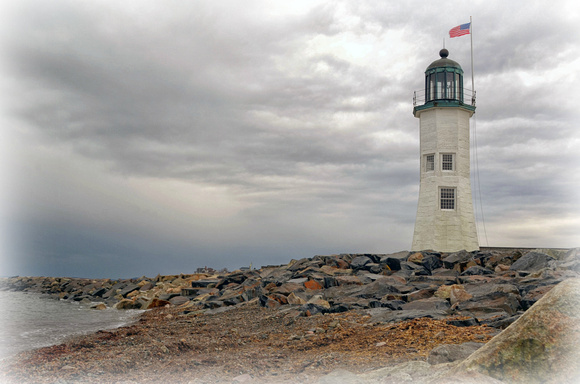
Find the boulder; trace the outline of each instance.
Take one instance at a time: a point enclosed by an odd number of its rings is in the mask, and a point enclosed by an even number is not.
[[[472,261],[473,255],[465,250],[461,250],[463,251],[455,252],[450,254],[446,257],[442,259],[443,264],[445,268],[449,269],[453,269],[457,263],[463,263],[467,264],[471,259]]]
[[[424,256],[422,253],[418,252],[411,254],[406,261],[410,263],[421,264],[424,257]]]
[[[372,259],[370,257],[364,256],[357,256],[352,260],[350,264],[351,268],[356,270],[359,269],[364,269],[366,265],[372,263]]]
[[[298,296],[293,292],[287,296],[287,298],[288,304],[295,305],[302,305],[306,303],[306,300]]]
[[[556,266],[556,259],[544,253],[532,251],[524,255],[511,265],[510,270],[521,271],[537,271],[544,268]]]
[[[330,306],[329,302],[323,299],[321,295],[315,295],[307,301],[307,304],[314,304],[314,305],[322,307],[326,309],[330,309],[331,306]]]
[[[123,299],[114,305],[114,308],[119,310],[136,309],[141,309],[141,304],[135,300]]]
[[[405,321],[420,318],[444,319],[447,315],[446,311],[440,310],[399,310],[393,311],[388,308],[380,307],[382,308],[374,308],[366,310],[371,317],[369,320],[370,323],[387,323]]]
[[[169,300],[170,303],[175,306],[179,306],[187,303],[191,300],[190,299],[184,296],[175,296]]]
[[[172,304],[168,301],[164,300],[157,299],[159,298],[154,298],[149,304],[147,308],[146,309],[158,308],[159,307],[165,307],[166,305],[170,305]]]
[[[459,302],[456,307],[462,311],[466,311],[474,314],[481,313],[488,313],[504,311],[510,315],[514,315],[521,307],[517,296],[510,293],[495,292],[490,294],[482,296],[474,297],[466,301]]]
[[[141,287],[136,284],[129,283],[126,287],[122,288],[119,294],[123,296],[123,297],[127,297],[128,295],[134,291],[141,289],[139,288]]]
[[[424,256],[421,262],[422,266],[426,268],[429,272],[431,272],[436,269],[440,268],[444,265],[443,264],[441,260],[438,256],[430,254],[425,256]]]
[[[577,383],[580,378],[580,304],[580,279],[576,278],[567,280],[557,285],[511,325],[464,361],[458,365],[454,372],[476,371],[506,382],[531,384],[540,383]]]
[[[324,288],[323,285],[315,280],[309,280],[303,283],[306,289],[315,290],[320,290]]]
[[[450,306],[449,301],[436,297],[431,297],[431,298],[416,300],[402,305],[402,310],[447,310]]]
[[[380,259],[381,264],[386,266],[389,270],[393,271],[397,271],[401,269],[401,259],[393,257],[388,256]]]

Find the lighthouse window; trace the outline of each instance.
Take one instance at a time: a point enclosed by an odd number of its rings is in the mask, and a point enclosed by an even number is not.
[[[427,172],[432,171],[434,171],[434,154],[430,154],[425,156],[425,169]]]
[[[441,166],[443,171],[453,171],[454,169],[454,158],[453,154],[442,154],[442,159]]]
[[[450,72],[446,72],[445,77],[446,75],[446,98],[449,99],[454,99],[456,98],[455,94],[454,79],[454,73]]]
[[[455,188],[441,188],[440,191],[440,209],[445,210],[454,210],[455,208]]]

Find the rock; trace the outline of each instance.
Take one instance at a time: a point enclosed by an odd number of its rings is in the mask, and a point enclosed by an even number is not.
[[[478,319],[476,319],[472,317],[469,317],[465,318],[454,318],[446,320],[446,323],[457,327],[465,327],[474,326],[479,324],[477,320]]]
[[[119,294],[124,297],[126,297],[132,292],[140,289],[140,287],[136,284],[131,284],[133,283],[129,284],[120,291]]]
[[[366,310],[371,317],[368,321],[371,323],[387,323],[411,320],[417,318],[425,318],[442,319],[446,317],[447,315],[446,311],[440,310],[407,310],[393,311],[387,308],[375,308]]]
[[[410,255],[407,260],[410,263],[421,264],[424,257],[423,253],[417,252]]]
[[[329,302],[323,299],[321,295],[314,295],[312,298],[307,301],[307,304],[313,304],[322,307],[326,309],[330,309],[331,306],[330,306]]]
[[[453,269],[454,268],[456,264],[461,263],[467,264],[473,257],[474,256],[470,253],[464,250],[461,251],[449,254],[448,256],[442,259],[443,264],[445,268],[449,269]]]
[[[154,298],[149,304],[146,309],[149,309],[161,307],[165,307],[167,305],[171,305],[171,303],[170,302],[165,300],[161,300],[157,298]]]
[[[191,282],[191,288],[204,288],[215,287],[215,285],[221,280],[217,279],[200,279]]]
[[[576,383],[580,378],[580,316],[580,279],[568,279],[557,285],[511,325],[464,361],[453,372],[476,371],[507,382],[532,384],[539,383]]]
[[[541,286],[534,289],[528,291],[521,300],[523,309],[526,310],[530,308],[534,304],[555,286]]]
[[[357,256],[352,260],[350,264],[351,268],[355,270],[362,269],[368,264],[373,262],[372,261],[370,257],[365,256]]]
[[[415,300],[426,299],[432,297],[435,292],[435,288],[426,288],[424,289],[420,289],[409,293],[404,296],[407,302],[410,302]]]
[[[474,352],[486,344],[485,343],[469,342],[459,344],[443,344],[436,347],[430,351],[427,360],[428,363],[432,365],[453,362],[459,360],[463,360],[470,356]]]
[[[259,296],[259,302],[261,306],[268,308],[279,308],[281,305],[281,303],[267,296],[263,295]]]
[[[141,309],[141,304],[134,300],[124,299],[114,305],[114,308],[119,310],[136,309]]]
[[[189,298],[188,298],[184,296],[175,296],[169,300],[170,303],[175,306],[179,306],[187,303],[190,301]]]
[[[458,303],[457,308],[462,311],[467,311],[476,314],[481,312],[486,313],[504,311],[510,315],[514,315],[520,307],[520,304],[517,296],[510,293],[505,294],[500,292],[496,292],[482,296],[474,297],[466,301]]]
[[[380,264],[385,265],[389,270],[393,271],[397,271],[401,269],[401,260],[398,258],[388,256],[380,259]]]
[[[521,271],[537,271],[544,268],[555,266],[556,259],[544,253],[532,251],[527,253],[511,265],[510,270]]]
[[[402,309],[405,310],[443,310],[441,311],[447,310],[450,306],[449,301],[436,297],[430,297],[432,298],[416,300],[402,305]]]
[[[392,285],[386,284],[381,280],[377,280],[369,284],[364,285],[354,296],[368,299],[375,298],[379,300],[386,295],[390,293],[394,293],[396,294],[400,293],[398,289]]]
[[[483,296],[495,293],[499,293],[504,294],[510,293],[514,295],[519,298],[520,290],[513,284],[499,283],[493,282],[498,280],[492,280],[485,284],[472,283],[463,285],[467,292],[475,297]]]
[[[306,304],[306,300],[298,296],[293,292],[287,296],[287,298],[288,304],[295,305],[301,305]]]
[[[443,264],[441,260],[438,256],[430,254],[425,256],[424,256],[421,262],[422,266],[426,268],[429,272],[431,272],[436,269],[441,268]]]
[[[469,293],[465,291],[465,289],[460,286],[454,286],[450,291],[450,295],[449,300],[451,305],[453,305],[457,303],[459,303],[470,300],[473,296]]]
[[[90,307],[91,309],[100,310],[106,310],[107,308],[106,304],[102,303],[98,303]]]
[[[480,266],[471,266],[461,273],[461,276],[472,275],[489,275],[494,273],[495,272],[491,270]]]
[[[304,283],[304,287],[305,285],[306,289],[315,290],[320,290],[324,288],[323,285],[315,280],[309,280],[305,282]]]
[[[328,313],[330,311],[326,308],[322,307],[322,306],[310,303],[309,303],[302,305],[300,308],[301,313],[305,316],[309,317],[318,314]]]
[[[140,288],[139,290],[142,292],[150,290],[154,287],[154,284],[150,282],[145,282]]]

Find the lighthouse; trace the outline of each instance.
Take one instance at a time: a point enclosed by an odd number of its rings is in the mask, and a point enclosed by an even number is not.
[[[413,115],[420,120],[420,190],[412,246],[412,251],[431,250],[443,252],[472,251],[479,249],[472,198],[470,178],[470,118],[475,112],[475,93],[463,88],[463,70],[458,63],[448,58],[449,53],[447,49],[441,49],[440,58],[429,65],[425,72],[425,91],[415,92]]]

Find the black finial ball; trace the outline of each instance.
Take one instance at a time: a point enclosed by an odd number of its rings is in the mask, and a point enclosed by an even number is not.
[[[442,49],[441,49],[439,53],[441,58],[445,58],[448,57],[449,53],[450,52],[446,49],[444,48]]]

